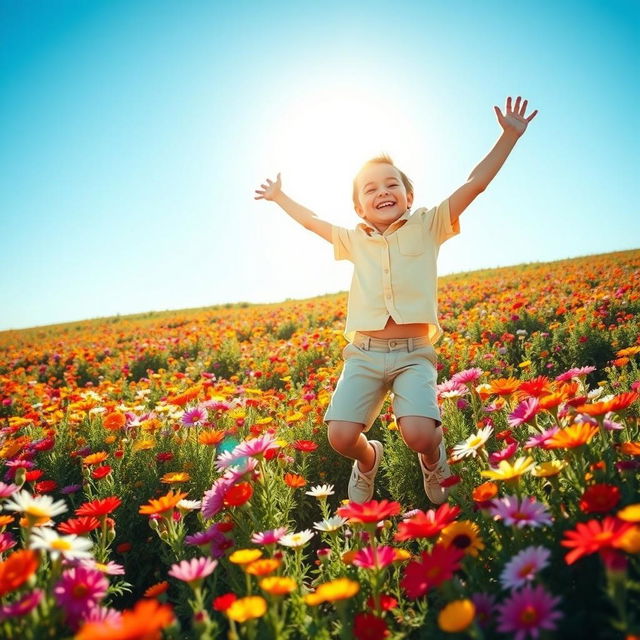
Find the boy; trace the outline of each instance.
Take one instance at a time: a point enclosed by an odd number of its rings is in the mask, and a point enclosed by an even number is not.
[[[516,142],[538,111],[525,118],[527,101],[518,97],[513,108],[508,96],[505,115],[494,106],[503,133],[492,150],[471,173],[466,183],[437,207],[410,212],[413,201],[413,184],[386,154],[368,161],[355,176],[353,187],[354,208],[363,221],[352,231],[329,223],[283,194],[279,172],[275,183],[268,179],[255,198],[274,201],[299,223],[334,245],[334,259],[349,259],[355,264],[349,297],[345,336],[349,343],[343,350],[344,366],[325,416],[330,444],[339,453],[354,460],[348,491],[349,500],[360,503],[372,500],[374,483],[383,453],[382,443],[365,437],[382,406],[387,391],[393,390],[393,409],[401,435],[406,444],[417,453],[426,495],[436,505],[447,500],[448,489],[440,485],[450,475],[436,397],[437,355],[433,345],[442,335],[437,316],[437,286],[436,261],[440,245],[460,232],[458,217],[497,174]]]

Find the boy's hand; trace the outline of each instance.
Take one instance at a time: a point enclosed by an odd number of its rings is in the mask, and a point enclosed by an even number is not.
[[[498,107],[494,106],[499,123],[505,132],[510,133],[519,138],[525,131],[529,122],[534,118],[538,111],[537,109],[527,118],[524,117],[527,104],[527,100],[523,101],[522,105],[520,105],[521,96],[518,96],[513,109],[511,103],[511,97],[507,98],[505,115],[504,116]]]
[[[260,195],[255,196],[254,199],[265,199],[271,201],[275,199],[281,192],[281,181],[280,174],[278,172],[276,182],[273,182],[269,179],[265,180],[267,184],[261,184],[262,190],[258,189],[254,192]]]

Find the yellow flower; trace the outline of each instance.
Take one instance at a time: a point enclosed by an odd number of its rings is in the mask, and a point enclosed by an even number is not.
[[[229,560],[233,563],[243,565],[248,564],[253,562],[262,556],[262,551],[258,549],[239,549],[234,552],[229,556]]]
[[[285,595],[291,593],[296,588],[297,584],[294,578],[278,576],[270,576],[262,579],[259,584],[262,589],[271,595]]]
[[[151,449],[155,446],[155,442],[149,439],[137,440],[133,445],[132,449],[134,452]]]
[[[163,483],[168,484],[181,483],[189,481],[191,479],[189,474],[185,472],[170,472],[164,474],[160,480]]]
[[[298,411],[292,414],[288,415],[287,415],[285,419],[287,423],[291,424],[300,420],[303,419],[304,415],[300,412]]]
[[[569,464],[565,461],[557,459],[537,464],[531,471],[532,475],[538,477],[550,477],[558,474]]]
[[[307,594],[304,597],[306,603],[312,606],[325,602],[333,602],[350,598],[354,596],[359,590],[360,586],[358,582],[345,578],[339,578],[319,585],[315,593]]]
[[[622,509],[617,513],[617,517],[622,520],[629,522],[640,522],[640,503],[634,503],[636,504],[629,505]]]
[[[248,620],[261,617],[266,613],[267,607],[267,603],[265,599],[259,596],[250,596],[235,600],[226,612],[227,616],[233,621],[242,623]]]
[[[442,609],[438,615],[438,625],[441,630],[452,633],[462,632],[470,625],[474,618],[475,614],[475,607],[472,601],[468,599],[463,599],[454,601],[449,603]]]
[[[632,554],[636,554],[640,552],[640,526],[635,526],[626,532],[619,540],[616,545],[628,553]]]
[[[513,465],[509,461],[505,460],[500,461],[498,468],[482,471],[480,475],[496,480],[512,480],[518,478],[528,471],[532,470],[534,463],[533,458],[529,456],[525,457],[524,456],[518,458]]]
[[[479,551],[483,550],[485,546],[479,535],[479,528],[476,524],[469,520],[463,520],[454,522],[446,526],[442,531],[439,537],[438,542],[448,547],[453,546],[461,550],[467,555],[477,557]]]

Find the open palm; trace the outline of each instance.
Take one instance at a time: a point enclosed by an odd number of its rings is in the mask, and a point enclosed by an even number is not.
[[[529,123],[535,116],[538,112],[538,110],[533,111],[526,119],[525,114],[528,100],[524,100],[521,105],[521,97],[518,96],[512,109],[511,97],[507,97],[505,114],[503,115],[498,107],[494,106],[499,123],[505,132],[509,132],[521,136],[525,131]]]
[[[275,183],[269,179],[266,180],[266,185],[265,183],[261,184],[261,189],[256,189],[254,193],[259,194],[253,198],[258,199],[272,200],[280,193],[281,189],[281,181],[280,174],[278,172]]]

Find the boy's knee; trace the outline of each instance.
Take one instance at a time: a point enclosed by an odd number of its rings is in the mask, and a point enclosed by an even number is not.
[[[404,440],[408,447],[415,451],[424,452],[432,449],[438,446],[442,436],[441,431],[438,427],[440,426],[436,420],[432,418],[419,416],[406,416],[398,419],[398,426]]]
[[[364,425],[355,422],[337,421],[328,421],[328,437],[329,443],[333,449],[339,452],[350,448],[356,444],[363,430]]]

